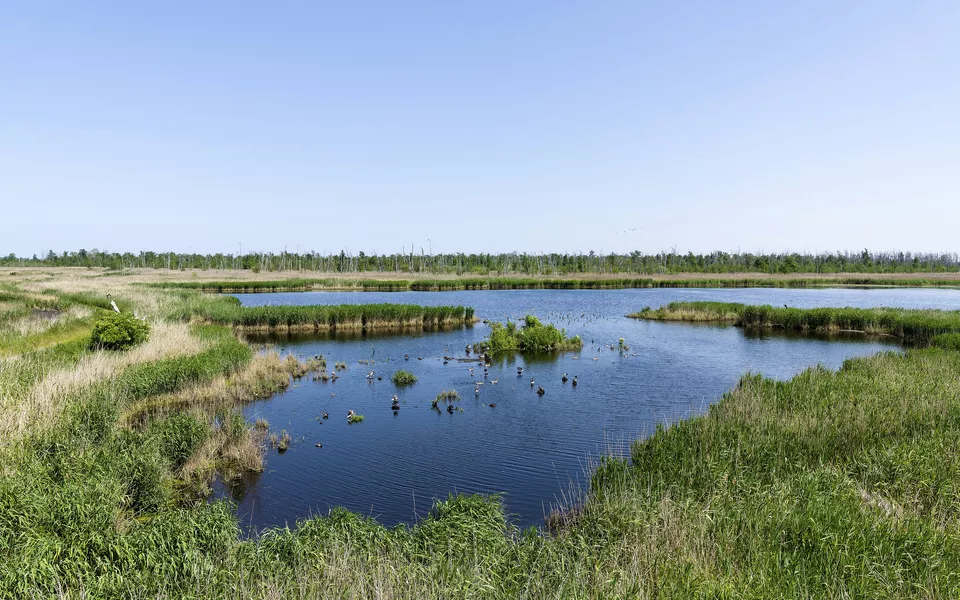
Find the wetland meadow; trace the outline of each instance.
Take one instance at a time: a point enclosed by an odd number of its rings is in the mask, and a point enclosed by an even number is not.
[[[88,270],[0,269],[0,453],[0,597],[354,598],[956,597],[960,588],[960,290],[949,287],[706,287],[525,285],[420,292],[408,284],[391,291],[277,289],[244,284],[196,284],[191,273],[151,280],[150,270],[119,276]]]

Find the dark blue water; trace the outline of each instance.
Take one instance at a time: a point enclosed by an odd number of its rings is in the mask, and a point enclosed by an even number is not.
[[[344,360],[349,367],[336,382],[324,383],[305,378],[283,394],[245,407],[248,418],[265,417],[273,430],[287,429],[295,441],[285,454],[269,451],[264,472],[237,484],[217,487],[217,496],[234,498],[243,521],[252,529],[288,524],[338,505],[375,517],[383,523],[413,522],[428,511],[434,498],[457,492],[503,493],[507,509],[521,525],[539,525],[551,504],[586,481],[590,463],[602,454],[627,455],[630,441],[649,435],[657,425],[701,413],[748,371],[785,379],[817,363],[836,369],[848,358],[899,348],[891,339],[851,335],[823,337],[750,332],[731,327],[649,322],[624,318],[626,313],[676,300],[716,300],[796,306],[889,306],[960,309],[960,291],[933,289],[838,289],[816,290],[746,289],[660,289],[584,291],[551,290],[371,293],[367,292],[320,292],[239,295],[245,305],[278,304],[401,303],[474,306],[480,319],[519,319],[529,313],[583,337],[584,350],[552,357],[499,357],[486,375],[477,363],[442,362],[444,356],[464,356],[465,345],[485,338],[487,326],[424,334],[363,337],[359,335],[276,337],[269,339],[288,352],[303,356],[325,355],[329,365]],[[462,395],[456,412],[433,411],[430,401],[444,389],[455,389]],[[420,380],[409,388],[397,388],[388,380],[397,369],[411,370]],[[626,354],[607,349],[622,336],[631,349]],[[362,423],[347,424],[348,409],[366,416]],[[578,375],[579,387],[561,383],[562,374]],[[532,377],[547,393],[539,398],[529,384]],[[394,393],[402,406],[395,416],[390,407]],[[372,369],[383,381],[365,378]],[[485,381],[478,396],[475,381]],[[525,367],[520,378],[515,367]]]

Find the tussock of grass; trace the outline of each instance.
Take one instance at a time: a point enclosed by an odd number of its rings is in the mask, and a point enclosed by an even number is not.
[[[939,334],[960,333],[960,311],[924,310],[892,308],[822,308],[806,309],[765,306],[754,306],[732,303],[708,302],[675,302],[655,310],[648,308],[628,316],[636,318],[670,321],[681,321],[726,322],[745,327],[774,327],[802,331],[830,331],[849,330],[892,335],[916,342],[927,343]]]
[[[402,386],[412,385],[412,384],[416,383],[418,378],[411,372],[403,370],[398,370],[391,376],[391,380],[395,385]]]

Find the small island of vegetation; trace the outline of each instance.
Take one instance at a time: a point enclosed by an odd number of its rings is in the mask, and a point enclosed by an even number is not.
[[[941,346],[953,342],[960,331],[960,311],[950,311],[930,309],[876,308],[814,308],[808,309],[784,307],[752,306],[736,303],[710,302],[673,302],[657,309],[647,307],[629,317],[653,320],[670,321],[727,323],[750,328],[779,328],[797,331],[854,331],[873,334],[891,335],[918,344],[931,344]]]
[[[565,329],[558,329],[553,325],[544,325],[535,316],[526,315],[523,327],[518,328],[516,323],[509,321],[505,324],[494,322],[490,322],[491,332],[489,338],[474,345],[477,352],[494,353],[517,351],[522,352],[544,352],[574,350],[579,350],[582,346],[582,339],[578,336],[568,337]]]

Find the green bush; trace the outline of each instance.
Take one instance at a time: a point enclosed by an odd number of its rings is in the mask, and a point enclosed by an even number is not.
[[[92,331],[91,344],[96,348],[111,350],[125,350],[148,340],[150,327],[147,322],[139,319],[129,313],[105,312],[97,318]]]
[[[411,385],[417,381],[417,377],[410,372],[404,370],[396,371],[391,378],[394,384],[400,386]]]

